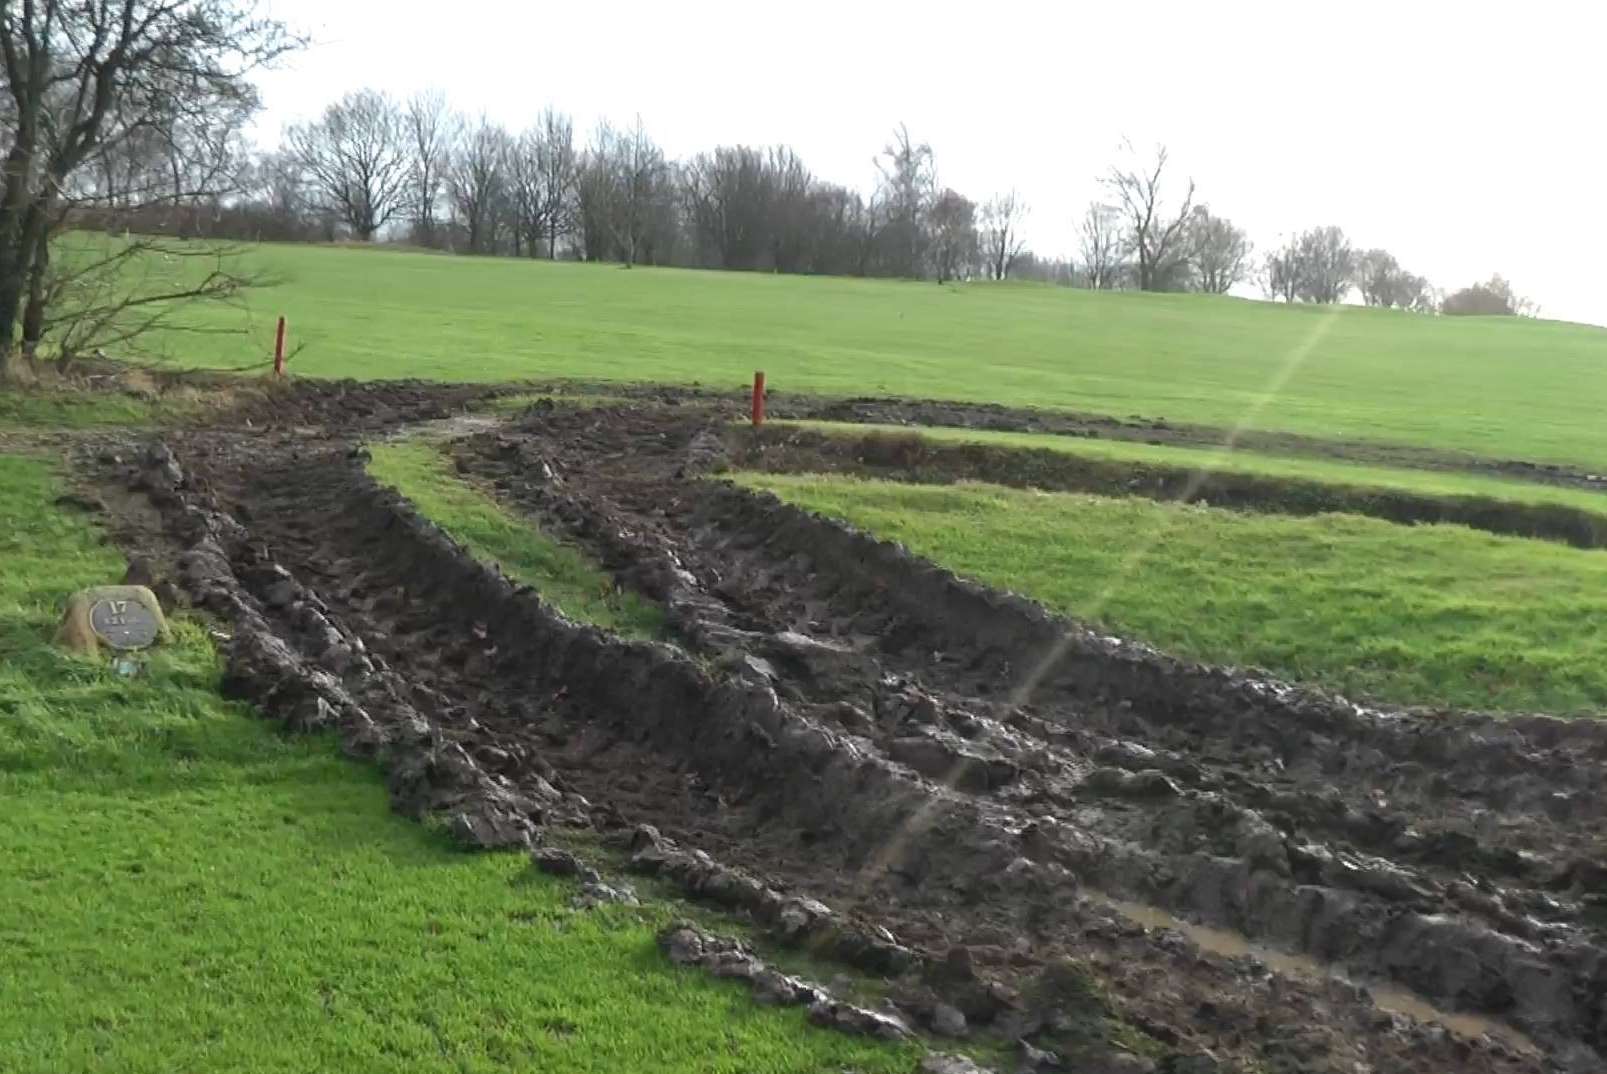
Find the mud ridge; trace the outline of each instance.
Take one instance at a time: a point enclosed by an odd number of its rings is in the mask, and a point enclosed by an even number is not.
[[[1371,712],[1330,696],[1180,661],[1054,620],[1034,604],[972,586],[896,548],[741,490],[691,483],[670,495],[664,481],[689,470],[685,453],[707,438],[708,418],[672,433],[634,428],[619,435],[664,447],[664,473],[639,455],[630,461],[636,484],[581,473],[582,459],[600,457],[594,445],[561,446],[622,421],[615,415],[554,418],[561,426],[528,445],[488,437],[461,463],[491,480],[596,545],[623,577],[657,577],[659,597],[684,608],[703,603],[725,604],[725,625],[682,634],[695,647],[734,637],[772,674],[786,661],[832,665],[783,674],[778,688],[863,732],[895,707],[864,682],[890,666],[888,649],[956,655],[952,668],[921,667],[920,675],[965,682],[970,698],[917,698],[891,719],[910,730],[872,735],[870,742],[900,762],[970,793],[1018,790],[1001,799],[1037,818],[1022,830],[1044,855],[1108,890],[1123,891],[1288,947],[1388,976],[1465,1009],[1507,1012],[1532,1029],[1552,1018],[1541,1009],[1574,1002],[1522,979],[1536,959],[1550,966],[1540,976],[1579,983],[1585,1025],[1599,996],[1594,938],[1573,910],[1532,886],[1458,882],[1453,868],[1428,879],[1392,862],[1292,837],[1288,818],[1241,804],[1302,806],[1309,815],[1381,830],[1374,842],[1431,861],[1477,863],[1483,840],[1454,828],[1425,837],[1412,823],[1439,805],[1417,805],[1400,820],[1378,815],[1379,771],[1399,752],[1470,769],[1464,785],[1435,791],[1440,798],[1482,794],[1488,772],[1565,775],[1588,789],[1600,759],[1556,754],[1556,744],[1599,751],[1602,736],[1589,726],[1545,719],[1512,723],[1471,716],[1471,732],[1448,720]],[[1186,789],[1164,772],[1091,768],[1039,748],[1029,779],[1017,760],[964,740],[998,735],[979,697],[1009,693],[984,684],[1009,677],[1008,657],[1065,646],[1044,691],[1078,723],[1156,738],[1156,726],[1222,736],[1204,753],[1246,754],[1246,741],[1265,736],[1285,755],[1276,766],[1294,777],[1307,764],[1319,786],[1350,767],[1366,812],[1342,799],[1285,791],[1233,771]],[[1494,872],[1544,873],[1548,889],[1588,897],[1596,882],[1588,858],[1558,863],[1499,847],[1483,856]],[[1524,793],[1535,816],[1525,821],[1541,845],[1557,831],[1551,812],[1595,805],[1588,794],[1576,801],[1541,779],[1524,778],[1497,797],[1504,812]],[[786,630],[829,622],[831,633],[879,638],[874,656]],[[778,591],[813,619],[765,619]],[[1104,756],[1157,757],[1150,747],[1107,738]],[[1151,831],[1125,807],[1167,801]],[[747,559],[764,592],[755,605],[743,602]],[[847,609],[875,609],[875,622],[833,620]],[[1451,954],[1481,951],[1472,979]],[[1408,790],[1418,773],[1402,770],[1387,783]],[[1526,916],[1533,907],[1561,918],[1552,927]],[[868,702],[868,708],[819,701],[833,695]],[[653,505],[634,514],[626,501],[634,495]],[[1437,917],[1457,914],[1447,932]]]
[[[768,393],[768,411],[772,418],[902,426],[930,426],[1055,435],[1207,449],[1230,444],[1248,452],[1348,461],[1356,464],[1500,476],[1559,486],[1607,492],[1607,472],[1562,464],[1496,458],[1469,452],[1374,440],[1329,438],[1269,430],[1244,430],[1137,415],[1125,417],[1059,408],[1012,407],[999,404],[891,397],[839,397],[788,391],[773,378]],[[749,394],[744,387],[679,386],[601,381],[557,381],[525,385],[525,392],[551,391],[557,397],[572,392],[627,398],[643,406],[719,407],[733,419],[746,416]]]
[[[924,425],[1102,438],[1159,445],[1214,448],[1230,443],[1244,451],[1343,460],[1360,464],[1488,474],[1568,487],[1607,491],[1607,474],[1559,464],[1499,459],[1462,452],[1395,443],[1321,438],[1268,430],[1237,430],[1137,416],[1127,418],[1065,411],[924,400],[861,398],[814,403],[791,403],[778,409],[775,416],[865,424]]]
[[[574,794],[561,794],[541,776],[522,772],[511,779],[483,767],[512,758],[470,721],[467,734],[446,712],[427,718],[401,697],[410,685],[380,659],[367,657],[361,639],[331,622],[324,602],[275,561],[229,515],[201,506],[175,488],[184,479],[170,452],[160,446],[151,452],[141,479],[189,546],[179,557],[182,580],[197,602],[234,623],[224,693],[251,701],[298,732],[335,726],[349,754],[377,759],[387,768],[395,806],[406,815],[445,814],[453,834],[466,845],[488,848],[531,844],[538,823],[580,822],[589,803]],[[507,581],[475,563],[434,528],[370,484],[363,489],[378,499],[363,506],[387,512],[387,521],[420,544],[405,556],[409,568],[424,562],[450,571],[443,584],[455,593],[473,592],[478,608],[504,604],[510,619],[492,618],[484,632],[542,633],[543,648],[560,659],[564,688],[597,689],[579,678],[596,667],[598,650],[628,649],[653,672],[696,675],[686,660],[663,647],[619,642],[571,623],[529,595],[519,598]],[[644,827],[646,842],[631,861],[638,872],[675,878],[701,895],[744,906],[818,953],[894,975],[912,965],[915,955],[882,929],[880,938],[835,919],[821,903],[798,897],[786,898],[732,870],[713,865],[706,856],[685,854]],[[737,965],[768,1000],[771,978],[786,984],[795,1002],[809,1001],[812,1021],[848,1031],[897,1036],[908,1034],[896,1019],[837,1002],[812,987],[775,974],[740,951],[710,944],[718,975]],[[721,737],[741,743],[753,730],[742,726],[754,707],[782,716],[763,695],[739,688],[723,695],[723,709],[738,718],[719,729]],[[818,770],[824,739],[804,737],[804,765],[785,755],[777,761],[787,771]],[[799,744],[799,728],[770,720],[779,742]],[[684,730],[688,708],[673,689],[668,696]],[[661,722],[640,711],[633,716],[655,726]],[[701,703],[721,706],[722,698],[702,696]],[[622,689],[639,690],[646,684],[636,680]],[[412,683],[414,695],[429,689]]]
[[[943,444],[915,434],[877,433],[853,436],[769,425],[756,436],[752,430],[734,429],[726,433],[736,464],[746,469],[786,473],[841,473],[921,484],[947,484],[968,481],[1117,497],[1138,496],[1162,502],[1194,502],[1234,510],[1302,516],[1347,512],[1405,525],[1454,524],[1501,535],[1548,540],[1583,549],[1607,548],[1607,496],[1600,514],[1562,504],[1530,504],[1472,495],[1427,495],[1395,490],[1166,465],[1088,458],[1044,448],[977,444]]]

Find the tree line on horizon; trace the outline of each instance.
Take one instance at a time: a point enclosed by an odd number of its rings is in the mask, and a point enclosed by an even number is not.
[[[1047,259],[1027,250],[1021,232],[1029,207],[1014,190],[975,200],[941,183],[932,148],[900,125],[875,159],[870,194],[821,179],[788,147],[721,146],[680,161],[670,159],[638,119],[624,127],[604,121],[582,141],[568,116],[548,108],[524,131],[458,113],[439,90],[400,100],[377,90],[349,92],[314,119],[289,128],[280,147],[258,152],[227,136],[213,142],[235,154],[232,192],[159,206],[139,226],[226,238],[286,241],[392,241],[458,253],[790,273],[936,279],[1026,279],[1086,288],[1221,293],[1257,283],[1269,299],[1333,304],[1358,293],[1364,304],[1422,312],[1504,314],[1535,312],[1501,277],[1445,296],[1383,249],[1357,249],[1338,226],[1313,227],[1258,258],[1246,232],[1199,200],[1193,180],[1176,181],[1164,146],[1146,155],[1126,143],[1078,225],[1076,257]],[[181,175],[194,161],[168,160],[180,146],[132,142],[103,160],[104,199],[113,208],[119,191],[146,188],[157,174]]]
[[[0,55],[6,63],[0,114],[0,379],[36,375],[48,353],[60,368],[107,347],[128,352],[155,327],[185,328],[177,313],[192,302],[229,300],[260,283],[236,243],[192,240],[403,242],[462,253],[778,272],[937,279],[1034,279],[1083,287],[1224,292],[1258,279],[1269,294],[1292,301],[1335,302],[1357,287],[1367,303],[1446,312],[1531,312],[1499,278],[1436,302],[1429,286],[1382,251],[1355,251],[1338,228],[1316,228],[1259,259],[1244,231],[1197,199],[1194,184],[1176,182],[1163,147],[1146,157],[1129,147],[1101,179],[1102,195],[1081,220],[1079,255],[1059,260],[1032,254],[1021,236],[1028,205],[1012,190],[975,200],[940,181],[932,148],[900,125],[878,155],[867,193],[817,177],[789,147],[721,146],[683,160],[671,160],[638,120],[628,127],[605,122],[580,138],[570,118],[548,108],[523,131],[460,115],[438,91],[402,101],[372,89],[348,93],[268,149],[251,145],[246,133],[262,102],[252,73],[305,47],[305,38],[248,0],[36,0],[0,8]]]

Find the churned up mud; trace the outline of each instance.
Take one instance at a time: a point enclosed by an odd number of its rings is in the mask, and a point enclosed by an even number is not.
[[[664,642],[628,642],[570,621],[463,550],[364,472],[364,449],[349,429],[175,432],[159,445],[100,446],[82,459],[125,541],[229,627],[227,689],[292,728],[335,730],[348,752],[384,766],[397,810],[441,819],[470,846],[539,846],[552,828],[592,829],[627,853],[631,868],[752,918],[783,939],[889,979],[895,1005],[860,1030],[892,1033],[879,1018],[936,1035],[1011,1040],[1027,1069],[1109,1071],[1596,1071],[1607,1053],[1606,729],[1591,721],[1375,711],[1328,694],[1200,665],[1091,631],[1023,599],[969,583],[888,543],[720,481],[733,409],[692,399],[593,409],[541,408],[450,446],[461,471],[542,525],[587,547],[621,584],[663,604],[669,626]],[[736,957],[701,933],[665,936],[666,951],[691,965]],[[799,982],[748,977],[796,1003],[823,1001]]]

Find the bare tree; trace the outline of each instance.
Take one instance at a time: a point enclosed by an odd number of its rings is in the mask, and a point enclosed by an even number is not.
[[[408,207],[410,162],[402,112],[390,96],[369,89],[351,93],[329,106],[318,121],[291,127],[287,141],[306,173],[316,204],[339,215],[357,238],[366,242]]]
[[[804,271],[840,275],[864,276],[870,273],[886,218],[876,199],[868,201],[858,193],[836,184],[815,184],[807,200],[808,252],[801,266]]]
[[[1305,301],[1330,304],[1340,302],[1350,289],[1356,268],[1356,253],[1341,228],[1328,226],[1308,230],[1297,237],[1294,245],[1296,288],[1298,297]]]
[[[0,377],[13,374],[20,325],[23,351],[33,355],[51,324],[60,325],[64,275],[51,267],[52,239],[66,221],[74,199],[94,208],[96,165],[132,139],[155,131],[172,146],[177,131],[209,129],[208,117],[247,114],[257,103],[249,73],[299,44],[279,22],[259,15],[254,4],[240,0],[27,0],[21,4],[0,0],[0,52],[5,66],[3,191],[0,195]],[[127,326],[140,318],[125,316],[135,303],[166,313],[182,299],[232,293],[239,280],[168,284],[147,304],[130,272],[119,270],[111,276],[122,313],[110,319]]]
[[[491,252],[495,244],[500,212],[508,202],[507,171],[513,149],[512,142],[505,130],[482,117],[476,125],[466,128],[461,140],[450,155],[446,186],[457,218],[466,232],[469,252],[477,254]]]
[[[570,119],[548,108],[536,124],[510,143],[507,183],[513,222],[515,255],[556,257],[558,237],[570,227],[576,179],[576,160]]]
[[[611,160],[605,151],[612,133],[605,134],[606,123],[594,134],[592,145],[588,147],[578,162],[575,190],[575,233],[578,255],[585,261],[599,261],[607,257],[611,250],[611,236],[608,217],[612,207],[614,179]]]
[[[541,175],[541,216],[545,223],[549,258],[556,259],[558,238],[570,228],[578,162],[573,139],[573,123],[569,116],[547,107],[540,118],[536,162]]]
[[[605,123],[599,127],[591,153],[595,167],[601,167],[605,202],[603,221],[613,241],[613,248],[627,267],[636,263],[646,244],[651,242],[659,211],[666,205],[668,168],[662,150],[650,139],[639,116],[631,129],[622,132]]]
[[[902,123],[894,133],[893,140],[875,161],[881,177],[876,199],[886,220],[879,236],[889,274],[913,278],[921,276],[926,259],[929,236],[926,226],[928,213],[937,190],[933,152],[930,145],[913,141],[906,127]]]
[[[1263,262],[1260,277],[1263,289],[1267,297],[1290,303],[1295,302],[1300,290],[1299,262],[1300,257],[1296,242],[1292,240],[1283,246],[1269,253]]]
[[[240,179],[242,196],[239,207],[245,229],[235,236],[257,241],[304,241],[320,237],[318,226],[320,222],[308,202],[298,162],[292,154],[280,150],[257,156],[243,171]]]
[[[1080,231],[1080,249],[1081,271],[1087,286],[1094,290],[1110,290],[1119,287],[1126,273],[1128,252],[1117,209],[1105,204],[1095,202],[1090,204],[1084,215]]]
[[[993,280],[1003,280],[1007,278],[1013,265],[1024,249],[1024,241],[1018,233],[1027,212],[1026,204],[1014,190],[1006,194],[996,195],[982,208],[980,241],[988,272]]]
[[[770,210],[767,242],[770,268],[778,272],[796,272],[805,258],[810,239],[808,232],[813,224],[810,197],[815,185],[814,177],[799,156],[789,147],[775,146],[766,153],[766,171],[769,182]]]
[[[933,202],[929,212],[931,258],[938,283],[942,284],[958,277],[974,262],[977,250],[976,209],[973,202],[951,189],[945,189]]]
[[[528,129],[509,142],[506,164],[506,185],[514,256],[536,257],[547,248],[544,210],[546,204],[544,178],[540,165],[541,139],[539,129]]]
[[[445,185],[451,148],[457,137],[457,121],[449,109],[445,95],[440,90],[431,90],[416,95],[409,100],[405,108],[404,125],[409,156],[407,202],[413,225],[415,241],[426,246],[434,246],[439,242],[437,214]]]
[[[1251,244],[1246,233],[1224,218],[1212,215],[1206,206],[1195,206],[1186,230],[1187,255],[1195,286],[1205,293],[1224,294],[1247,277],[1250,268]]]
[[[1328,226],[1302,232],[1274,251],[1263,262],[1261,281],[1267,296],[1288,302],[1299,301],[1333,304],[1343,300],[1356,278],[1359,258],[1341,228]]]
[[[1124,144],[1128,163],[1113,165],[1103,182],[1124,214],[1128,245],[1135,256],[1139,288],[1146,291],[1174,289],[1181,284],[1186,261],[1185,235],[1196,187],[1192,179],[1174,213],[1164,191],[1168,151],[1163,145],[1156,148],[1153,163],[1142,163],[1130,142]]]
[[[688,162],[682,171],[682,191],[693,236],[707,263],[725,269],[756,269],[770,250],[774,211],[775,183],[762,150],[745,146],[719,146],[711,153],[700,154]]]
[[[1383,249],[1371,249],[1358,256],[1356,264],[1355,281],[1366,305],[1426,312],[1432,311],[1435,305],[1432,290],[1427,280],[1404,269],[1393,255]]]

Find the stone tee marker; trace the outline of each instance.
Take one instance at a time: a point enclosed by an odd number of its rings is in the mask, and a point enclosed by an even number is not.
[[[104,586],[81,591],[70,597],[57,638],[58,644],[77,652],[94,655],[99,652],[102,645],[118,653],[141,651],[169,638],[169,630],[159,602],[151,590],[143,586]]]

